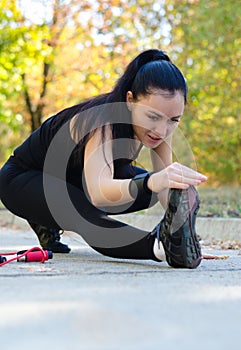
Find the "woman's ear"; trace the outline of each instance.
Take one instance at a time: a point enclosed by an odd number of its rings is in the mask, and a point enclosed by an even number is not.
[[[133,95],[131,91],[128,91],[126,94],[126,101],[127,107],[129,111],[132,111],[132,109]]]

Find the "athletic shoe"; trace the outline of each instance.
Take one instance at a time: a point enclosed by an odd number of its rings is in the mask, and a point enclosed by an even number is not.
[[[61,230],[50,228],[50,229],[46,227],[30,222],[28,222],[29,224],[36,234],[43,249],[48,250],[50,250],[55,253],[68,253],[72,250],[67,245],[60,242],[60,235],[64,232]]]
[[[159,244],[162,242],[165,252],[167,261],[170,266],[177,268],[188,268],[195,269],[201,262],[202,258],[201,249],[195,229],[196,216],[200,205],[200,200],[197,192],[194,186],[189,186],[189,188],[185,190],[177,189],[170,189],[168,207],[163,219],[154,229],[150,235],[156,235]]]

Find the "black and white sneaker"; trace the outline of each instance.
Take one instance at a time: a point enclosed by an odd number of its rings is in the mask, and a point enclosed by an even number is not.
[[[39,240],[41,247],[46,250],[49,250],[55,253],[68,253],[72,250],[67,245],[60,242],[60,236],[63,232],[62,230],[54,229],[55,228],[50,228],[30,222],[28,222],[29,224],[36,234]]]
[[[177,268],[187,268],[194,269],[201,263],[202,257],[200,243],[199,243],[195,229],[196,216],[200,205],[200,200],[197,192],[194,186],[189,186],[189,188],[185,190],[177,189],[170,189],[168,207],[163,219],[154,229],[151,233],[151,235],[156,235],[159,244],[162,242],[166,257],[167,263],[171,266]]]

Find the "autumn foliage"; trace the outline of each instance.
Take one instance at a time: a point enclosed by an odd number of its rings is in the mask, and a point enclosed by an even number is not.
[[[163,48],[182,70],[187,79],[189,88],[189,101],[180,128],[193,153],[198,170],[208,175],[211,183],[226,183],[237,184],[241,179],[241,164],[239,158],[241,151],[241,117],[239,110],[241,102],[240,85],[241,40],[240,9],[238,2],[222,1],[222,7],[219,0],[158,1],[116,0],[83,1],[73,0],[45,0],[32,1],[42,9],[37,16],[32,8],[32,14],[24,8],[24,1],[0,0],[0,148],[0,162],[3,163],[14,147],[43,122],[46,118],[60,110],[93,95],[109,91],[129,61],[141,51],[150,48]]]

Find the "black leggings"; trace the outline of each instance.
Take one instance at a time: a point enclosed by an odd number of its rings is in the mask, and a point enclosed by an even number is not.
[[[83,190],[58,178],[47,175],[43,175],[42,171],[24,169],[20,166],[11,157],[0,171],[0,197],[6,208],[16,215],[25,219],[30,222],[36,223],[47,227],[73,231],[81,235],[90,246],[101,254],[116,258],[129,259],[150,259],[158,261],[153,254],[154,237],[148,232],[115,220],[107,215],[111,214],[120,214],[133,212],[150,207],[157,202],[157,196],[152,196],[146,195],[141,201],[134,201],[130,204],[117,207],[99,208],[94,207],[88,199]],[[129,165],[124,167],[116,174],[115,178],[122,179],[131,178],[136,175],[147,171],[142,169]]]

